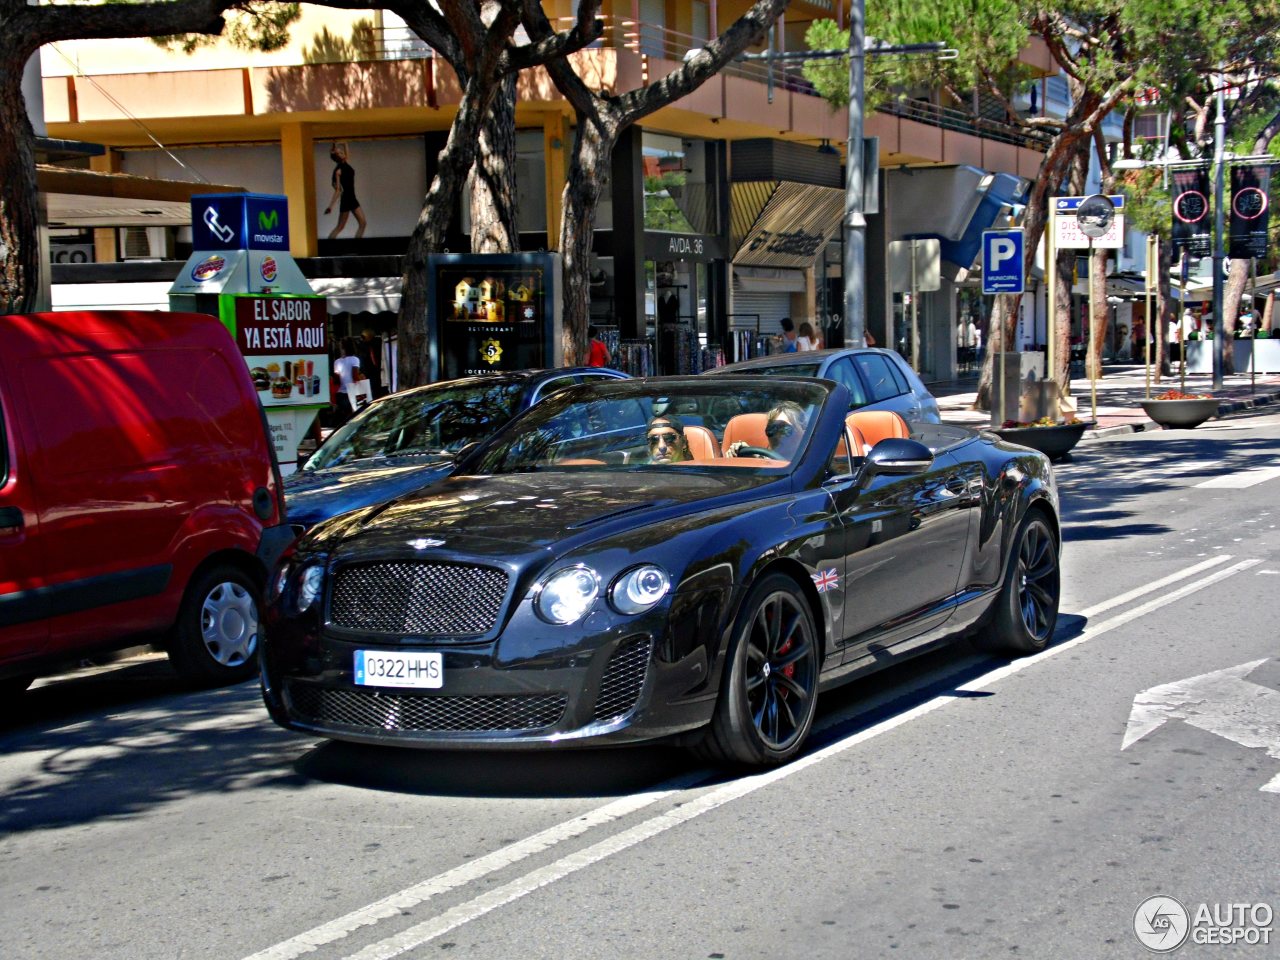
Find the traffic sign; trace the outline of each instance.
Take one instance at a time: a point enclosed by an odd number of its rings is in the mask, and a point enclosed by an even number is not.
[[[984,294],[1023,293],[1025,288],[1023,264],[1024,254],[1024,232],[1021,228],[1004,230],[987,230],[983,232],[982,245],[982,286]]]
[[[1055,247],[1059,249],[1116,249],[1124,246],[1125,228],[1123,212],[1125,199],[1123,195],[1110,195],[1105,198],[1110,200],[1114,211],[1114,216],[1102,236],[1089,237],[1081,228],[1077,214],[1087,199],[1092,201],[1095,197],[1058,197],[1051,200],[1051,219]],[[1105,195],[1095,195],[1099,201]]]

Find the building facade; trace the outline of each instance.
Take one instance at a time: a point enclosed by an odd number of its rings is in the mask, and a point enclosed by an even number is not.
[[[402,255],[462,94],[452,70],[394,18],[305,6],[289,47],[271,54],[246,53],[220,45],[188,57],[140,40],[63,43],[42,52],[44,114],[49,135],[104,145],[102,154],[79,162],[95,171],[166,182],[222,184],[289,196],[291,249],[318,291],[328,294],[335,332],[394,331]],[[619,362],[638,372],[678,372],[765,351],[783,316],[825,329],[829,345],[842,343],[840,253],[847,113],[833,110],[795,70],[740,62],[624,134],[613,155],[607,192],[598,208],[590,284],[592,317],[616,344]],[[959,357],[955,329],[974,298],[975,233],[997,221],[1040,165],[1042,145],[979,110],[900,100],[866,117],[866,134],[878,138],[878,212],[869,217],[867,328],[881,345],[898,347],[931,378],[953,376]],[[51,218],[55,308],[101,305],[166,306],[164,291],[192,241],[179,204],[141,208],[125,223],[104,214],[82,216],[68,203]],[[616,0],[603,4],[603,40],[574,56],[576,68],[599,90],[624,91],[661,77],[748,7],[745,0]],[[516,113],[518,212],[521,249],[554,249],[559,237],[561,196],[573,138],[573,111],[541,69],[519,76]],[[891,283],[889,257],[893,242],[918,237],[940,240],[942,280],[935,291],[901,290]],[[847,17],[847,5],[831,0],[796,0],[758,51],[800,49],[812,20]],[[332,145],[344,145],[367,226],[357,240],[354,218],[334,237]],[[464,199],[448,227],[448,249],[469,249],[468,202]],[[543,4],[552,17],[569,18],[575,5],[564,0]],[[1048,73],[1048,55],[1030,47],[1023,58]]]

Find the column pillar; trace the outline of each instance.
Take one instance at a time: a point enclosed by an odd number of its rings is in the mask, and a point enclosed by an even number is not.
[[[289,202],[290,250],[294,257],[312,257],[318,253],[316,181],[313,131],[310,123],[285,124],[281,131],[281,156],[284,190]]]
[[[547,250],[559,250],[560,234],[563,209],[563,191],[567,178],[567,158],[571,133],[567,116],[557,111],[545,113],[543,122],[545,171]]]
[[[113,263],[119,260],[118,230],[113,227],[93,228],[94,254],[94,261],[100,263]],[[90,169],[95,172],[112,173],[122,173],[122,156],[118,151],[108,148],[103,154],[90,157]]]
[[[620,134],[614,147],[611,166],[613,217],[612,239],[615,271],[615,308],[621,336],[628,339],[642,337],[646,329],[644,255],[644,216],[642,130],[633,124]]]

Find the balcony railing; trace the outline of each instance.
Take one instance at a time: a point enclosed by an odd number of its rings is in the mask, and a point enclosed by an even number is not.
[[[1027,130],[1000,116],[990,103],[984,103],[981,115],[920,100],[889,100],[877,107],[878,111],[933,126],[1000,142],[1042,150],[1047,148],[1051,138],[1047,133]],[[625,50],[640,56],[678,62],[707,43],[708,39],[673,31],[661,26],[622,18],[604,18],[604,32],[592,47]],[[816,97],[818,93],[804,76],[800,62],[733,61],[723,69],[722,74],[771,85],[778,90]],[[430,59],[434,54],[428,45],[406,27],[387,27],[374,30],[369,49],[361,51],[362,58],[378,60]],[[561,20],[557,25],[564,29],[572,20]]]

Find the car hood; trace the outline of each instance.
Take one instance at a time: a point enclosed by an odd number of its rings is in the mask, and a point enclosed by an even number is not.
[[[344,512],[377,505],[415,491],[446,476],[454,468],[453,460],[419,457],[399,457],[395,458],[378,458],[311,471],[298,471],[284,480],[288,521],[308,528]]]
[[[330,550],[341,545],[343,552],[386,549],[403,550],[406,543],[434,540],[444,551],[465,550],[493,556],[565,548],[652,524],[670,522],[689,514],[736,501],[753,488],[778,487],[773,481],[735,471],[692,471],[676,470],[569,474],[561,473],[453,477],[390,504],[344,517],[312,534],[313,545]]]

